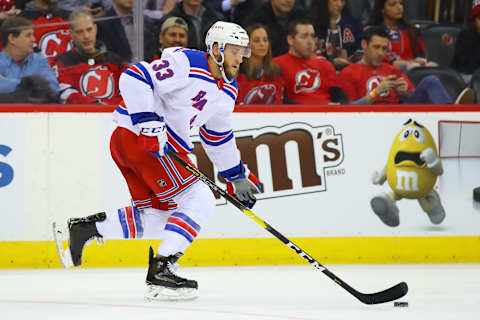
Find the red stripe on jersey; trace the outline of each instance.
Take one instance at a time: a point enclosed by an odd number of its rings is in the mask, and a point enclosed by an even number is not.
[[[173,136],[169,133],[167,131],[168,143],[169,143],[175,148],[177,152],[187,154],[191,152],[189,150],[184,148],[181,144],[177,142]]]
[[[211,74],[201,69],[193,68],[191,68],[190,72],[193,73],[198,73],[206,76],[210,78],[215,79]]]
[[[223,139],[231,133],[231,131],[229,131],[226,135],[220,136],[216,136],[208,134],[203,127],[200,127],[200,130],[202,134],[207,140],[218,141]]]
[[[143,73],[144,72],[141,72],[138,68],[133,65],[129,67],[129,71],[130,70],[138,74],[143,78],[145,77]]]
[[[136,239],[136,230],[134,220],[132,207],[130,206],[125,208],[126,210],[126,214],[127,222],[130,232],[130,238],[134,239],[135,237]]]
[[[169,217],[168,219],[168,223],[174,224],[182,228],[188,232],[194,237],[198,236],[197,235],[197,233],[192,227],[182,220],[178,218],[174,217]]]

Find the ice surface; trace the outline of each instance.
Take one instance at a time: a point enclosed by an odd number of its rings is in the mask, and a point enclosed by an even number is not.
[[[51,320],[98,319],[107,320],[168,319],[208,320],[227,319],[301,319],[396,320],[454,319],[459,320],[480,319],[480,264],[445,264],[413,265],[341,265],[327,266],[331,271],[358,290],[366,293],[383,290],[401,281],[406,281],[410,288],[409,294],[400,300],[409,302],[409,308],[394,308],[393,302],[371,306],[362,304],[321,272],[309,266],[213,267],[181,268],[179,274],[199,281],[199,298],[193,301],[143,302],[145,268],[44,269],[0,270],[0,320],[45,319]]]

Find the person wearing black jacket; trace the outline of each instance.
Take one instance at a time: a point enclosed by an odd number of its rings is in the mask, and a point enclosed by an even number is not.
[[[134,57],[133,36],[133,1],[129,0],[115,0],[112,8],[105,12],[104,18],[118,16],[118,19],[113,19],[103,20],[98,22],[98,34],[97,38],[103,42],[109,51],[113,51],[121,57],[121,59],[130,62],[137,62],[132,60]],[[156,44],[155,23],[148,17],[144,15],[144,60],[148,61],[152,59],[155,54],[156,48]]]
[[[252,24],[257,23],[265,25],[268,29],[271,35],[272,55],[274,57],[287,53],[289,48],[287,41],[287,24],[291,21],[305,16],[305,13],[302,9],[295,7],[295,0],[271,0],[261,6],[245,19],[244,26],[247,27]]]
[[[223,15],[207,7],[203,6],[203,0],[181,0],[168,15],[163,17],[159,24],[162,25],[165,20],[173,16],[180,17],[186,21],[188,25],[188,42],[187,47],[190,48],[205,51],[206,47],[203,38],[204,40],[210,27],[216,22],[224,19]]]
[[[463,74],[471,74],[480,68],[480,1],[477,0],[474,5],[470,15],[470,22],[465,29],[460,32],[455,43],[455,52],[451,67]]]

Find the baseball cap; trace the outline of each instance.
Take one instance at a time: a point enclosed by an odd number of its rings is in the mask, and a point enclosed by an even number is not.
[[[184,29],[185,29],[186,32],[188,32],[188,25],[186,21],[179,17],[173,16],[168,18],[162,23],[160,32],[162,33],[167,29],[171,27],[180,27]]]

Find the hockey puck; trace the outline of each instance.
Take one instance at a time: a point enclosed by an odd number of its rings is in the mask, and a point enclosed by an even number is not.
[[[399,302],[394,302],[394,307],[408,307],[408,302],[401,301],[403,302],[397,301]]]
[[[479,201],[480,203],[480,187],[476,187],[478,188],[474,188],[473,191],[473,198],[475,201]]]

